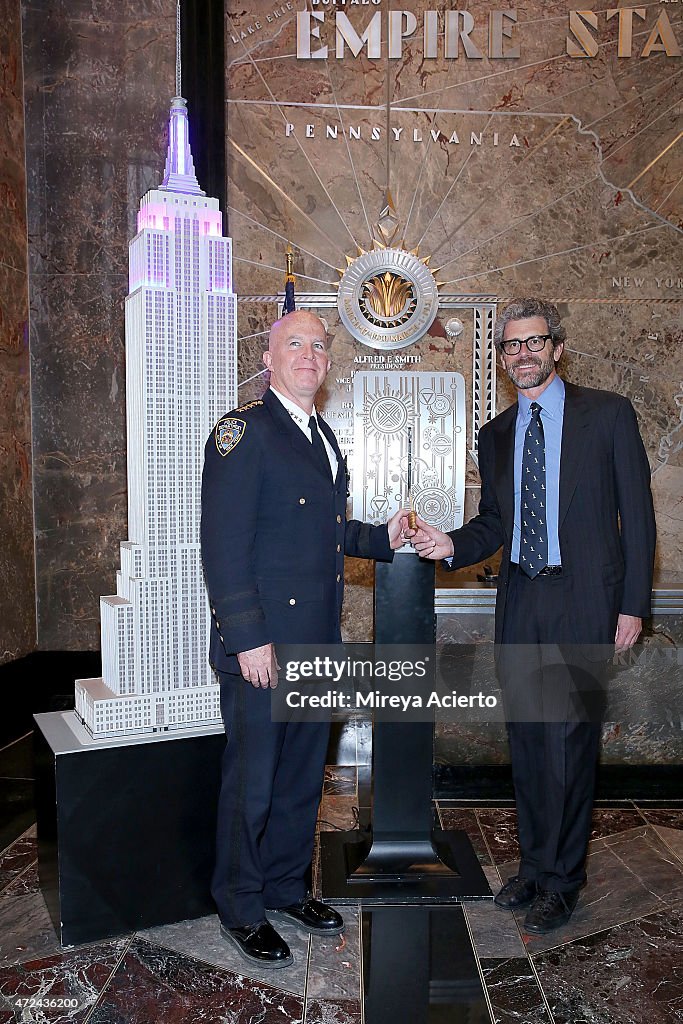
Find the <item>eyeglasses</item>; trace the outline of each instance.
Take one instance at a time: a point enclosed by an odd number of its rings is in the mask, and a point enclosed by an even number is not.
[[[500,342],[500,348],[506,355],[515,355],[519,353],[522,345],[526,345],[528,352],[536,352],[540,351],[544,348],[547,341],[551,339],[552,335],[549,334],[545,335],[533,335],[526,339],[508,339]]]

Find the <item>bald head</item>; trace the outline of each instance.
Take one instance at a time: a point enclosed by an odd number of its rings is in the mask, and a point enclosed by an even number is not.
[[[311,329],[320,331],[325,339],[325,344],[327,344],[326,328],[322,321],[319,317],[307,310],[296,310],[275,321],[271,327],[269,334],[269,349],[272,350],[274,341],[276,342],[279,335],[283,330],[290,334],[292,329],[307,325]]]
[[[269,346],[262,359],[270,372],[270,385],[280,393],[294,402],[310,416],[316,393],[323,382],[331,365],[328,355],[326,330],[320,318],[308,311],[301,310],[290,313],[274,323],[269,333]]]

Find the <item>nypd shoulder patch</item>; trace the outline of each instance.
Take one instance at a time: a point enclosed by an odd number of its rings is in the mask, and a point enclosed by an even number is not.
[[[233,417],[225,417],[216,424],[214,435],[217,449],[221,456],[225,456],[234,449],[244,435],[246,428],[246,422],[241,419]]]

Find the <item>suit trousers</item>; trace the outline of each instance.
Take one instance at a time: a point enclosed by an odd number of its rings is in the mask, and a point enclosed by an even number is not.
[[[601,731],[595,710],[600,704],[599,694],[604,675],[604,661],[587,661],[572,636],[569,582],[564,576],[539,576],[532,580],[517,567],[511,564],[502,639],[497,666],[505,704],[521,857],[519,875],[536,881],[542,889],[564,892],[576,890],[586,880],[585,861],[590,834],[595,778]]]
[[[227,927],[237,927],[263,921],[265,909],[276,909],[299,901],[307,891],[330,727],[329,723],[272,722],[270,689],[256,689],[240,676],[220,673],[221,709],[227,740],[223,761],[217,825],[216,863],[211,890],[222,923]]]

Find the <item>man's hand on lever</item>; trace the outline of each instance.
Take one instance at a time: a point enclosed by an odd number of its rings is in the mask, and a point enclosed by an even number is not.
[[[420,517],[416,516],[417,530],[411,530],[406,516],[402,532],[405,539],[409,541],[421,557],[436,561],[450,557],[454,554],[452,539],[446,534],[425,522]]]
[[[243,652],[237,654],[241,672],[245,680],[249,682],[256,688],[275,688],[278,684],[278,667],[273,644],[269,643],[260,647]]]

